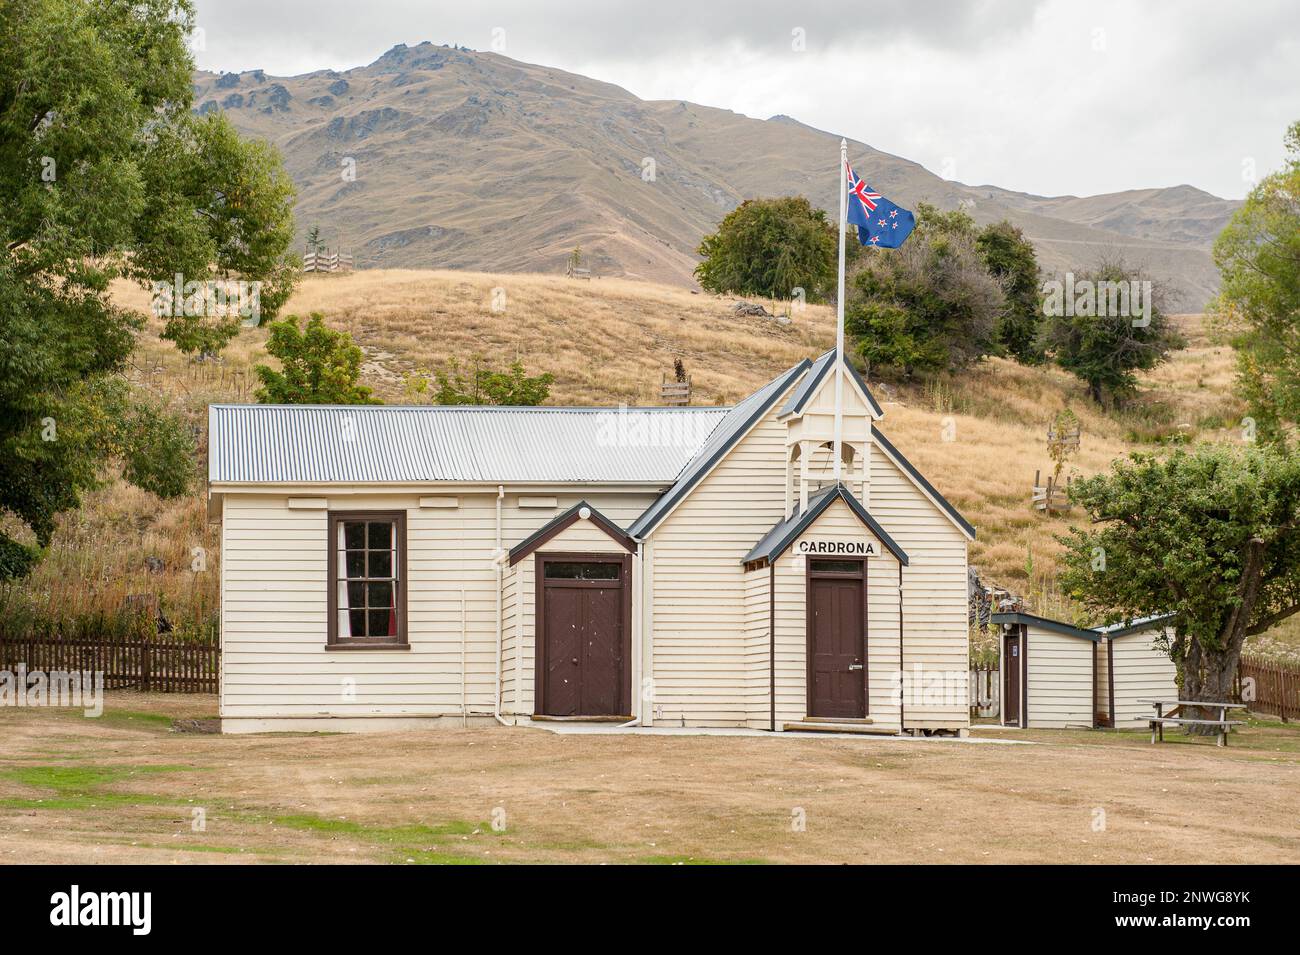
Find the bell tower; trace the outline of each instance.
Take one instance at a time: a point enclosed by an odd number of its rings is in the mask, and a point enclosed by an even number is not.
[[[865,507],[869,507],[870,481],[869,464],[872,439],[872,422],[884,414],[852,366],[835,361],[837,354],[833,349],[821,357],[809,370],[781,412],[780,417],[786,424],[785,452],[786,456],[785,514],[787,518],[807,508],[809,496],[834,482],[835,408],[835,375],[843,373],[842,402],[840,481]]]

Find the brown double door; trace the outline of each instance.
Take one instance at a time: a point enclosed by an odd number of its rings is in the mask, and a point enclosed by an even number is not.
[[[630,710],[630,559],[614,555],[539,555],[537,560],[538,634],[536,711],[542,715],[562,717],[595,716],[627,716]]]
[[[810,717],[834,719],[861,719],[867,716],[866,669],[866,580],[865,560],[810,560],[808,575],[808,709]]]

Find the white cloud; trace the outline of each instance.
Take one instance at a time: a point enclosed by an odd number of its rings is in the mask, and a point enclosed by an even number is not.
[[[199,65],[212,69],[263,68],[278,75],[363,65],[396,43],[429,40],[489,50],[494,26],[505,29],[506,54],[616,83],[644,98],[689,100],[761,118],[783,112],[813,126],[848,135],[971,184],[988,183],[1041,194],[1087,194],[1187,182],[1228,198],[1244,195],[1243,160],[1252,157],[1261,173],[1280,163],[1283,130],[1300,116],[1300,8],[1291,0],[1261,0],[1232,4],[1154,0],[1138,6],[1114,0],[1084,5],[1064,0],[916,3],[899,0],[855,5],[731,0],[725,3],[570,0],[560,15],[554,5],[523,2],[465,4],[338,0],[269,4],[245,0],[199,0],[199,22],[207,34]],[[791,49],[791,30],[804,30],[806,50]]]

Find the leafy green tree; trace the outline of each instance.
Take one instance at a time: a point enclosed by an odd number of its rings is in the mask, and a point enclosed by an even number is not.
[[[1213,309],[1236,351],[1239,390],[1262,438],[1278,440],[1300,420],[1300,121],[1291,126],[1286,136],[1287,158],[1283,168],[1261,180],[1215,241],[1214,256],[1221,275],[1221,290]]]
[[[79,507],[83,497],[119,465],[126,480],[168,497],[184,492],[194,476],[191,436],[178,418],[134,399],[122,375],[143,321],[113,305],[107,291],[114,278],[170,282],[178,271],[190,282],[238,269],[246,280],[272,280],[262,300],[264,310],[282,294],[272,265],[287,208],[265,189],[274,176],[264,147],[243,145],[219,117],[200,120],[191,113],[193,64],[187,43],[194,16],[189,0],[143,0],[131,3],[82,0],[43,0],[37,3],[0,3],[0,396],[0,509],[9,519],[0,535],[0,578],[26,575],[50,541],[60,513]]]
[[[473,355],[465,367],[454,357],[432,375],[418,374],[407,379],[407,390],[413,397],[432,400],[436,404],[448,406],[478,405],[533,406],[542,404],[549,395],[549,389],[554,380],[554,374],[527,375],[522,361],[516,360],[504,371],[495,370],[481,355]]]
[[[1044,333],[1045,348],[1056,364],[1087,383],[1089,395],[1098,404],[1125,402],[1136,390],[1138,370],[1149,370],[1164,362],[1171,351],[1185,346],[1185,341],[1168,317],[1161,288],[1117,259],[1104,259],[1095,270],[1075,276],[1072,286],[1055,279],[1043,286],[1050,291],[1043,302],[1047,317]]]
[[[723,218],[716,232],[704,237],[697,253],[704,258],[694,271],[702,287],[713,292],[784,298],[793,298],[796,288],[802,288],[808,301],[822,300],[835,293],[838,248],[834,225],[823,210],[813,208],[805,197],[793,196],[776,198],[747,200]]]
[[[976,244],[976,228],[965,211],[942,212],[923,202],[917,209],[917,228],[899,250],[871,249],[863,256],[846,289],[845,330],[852,337],[854,348],[874,374],[907,378],[919,373],[932,373],[962,368],[994,351],[997,322],[1005,304],[1001,288],[985,267]]]
[[[1039,267],[1034,247],[1018,228],[1005,220],[984,227],[979,233],[976,245],[989,272],[1001,285],[1006,301],[997,323],[996,338],[1003,352],[1023,364],[1038,364],[1044,359],[1038,339],[1043,316],[1039,284]]]
[[[359,384],[360,367],[365,355],[347,332],[334,330],[325,325],[323,314],[312,313],[305,327],[300,330],[298,317],[290,315],[270,325],[267,352],[280,361],[281,369],[277,371],[267,365],[257,365],[254,370],[262,384],[256,394],[258,402],[272,404],[379,404],[379,400],[371,397],[372,389]]]
[[[320,236],[320,231],[319,226],[313,226],[309,231],[307,235],[307,246],[313,253],[318,251],[321,245]]]
[[[1168,649],[1178,668],[1185,700],[1229,700],[1244,641],[1300,611],[1300,458],[1268,447],[1238,449],[1204,444],[1190,451],[1180,449],[1167,457],[1139,454],[1115,462],[1110,473],[1075,481],[1070,496],[1086,509],[1097,529],[1075,529],[1060,540],[1067,545],[1060,582],[1068,594],[1111,621],[1154,614],[1175,613],[1177,633]]]
[[[199,118],[187,114],[172,125],[147,129],[149,146],[141,165],[149,184],[138,225],[139,242],[130,261],[129,275],[145,284],[159,281],[170,285],[175,274],[194,282],[241,280],[258,283],[257,314],[251,317],[240,312],[188,314],[188,309],[173,308],[165,317],[163,336],[185,353],[216,354],[237,334],[242,323],[274,319],[300,279],[301,258],[292,253],[294,188],[274,147],[261,140],[242,140],[220,112]]]

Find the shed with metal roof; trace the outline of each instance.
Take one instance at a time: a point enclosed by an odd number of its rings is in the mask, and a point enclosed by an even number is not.
[[[1173,624],[1173,615],[1155,615],[1105,626],[1088,628],[1024,612],[993,613],[989,621],[999,627],[1000,720],[1002,725],[1029,728],[1144,727],[1152,707],[1140,701],[1147,698],[1177,698],[1176,668],[1168,654],[1168,636]]]

